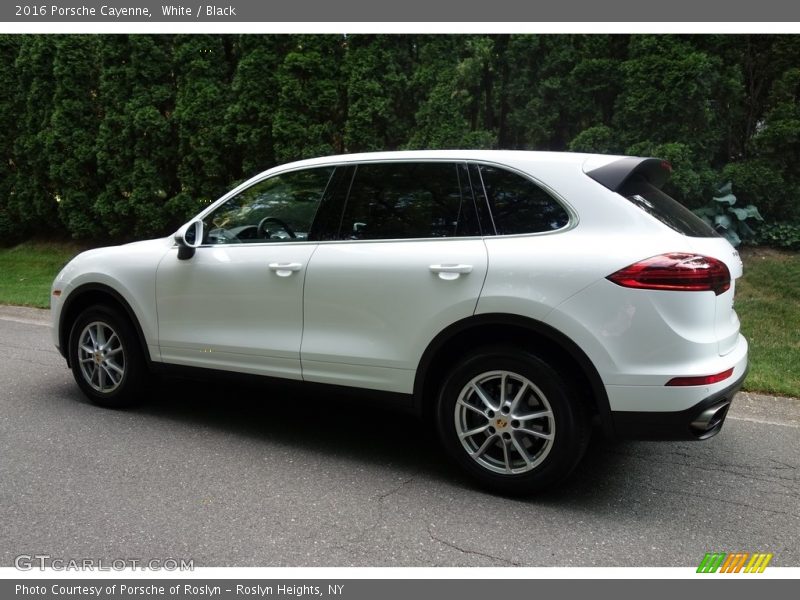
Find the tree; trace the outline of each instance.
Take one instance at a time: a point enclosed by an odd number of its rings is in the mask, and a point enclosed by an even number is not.
[[[238,38],[238,58],[232,84],[232,101],[226,113],[226,129],[228,137],[234,140],[240,167],[235,177],[249,176],[275,165],[276,161],[273,134],[273,119],[278,103],[278,71],[290,39],[285,36],[269,35],[243,35]]]
[[[535,149],[566,150],[573,139],[583,131],[591,128],[606,127],[591,134],[595,140],[601,130],[605,138],[613,132],[609,128],[613,105],[619,86],[620,41],[618,36],[567,36],[517,35],[510,38],[503,60],[508,63],[509,74],[503,87],[509,109],[502,143],[504,147]],[[606,139],[603,146],[612,143]]]
[[[7,35],[0,35],[0,130],[3,134],[0,138],[0,239],[7,243],[15,242],[24,237],[25,233],[18,225],[19,218],[12,198],[15,192],[16,158],[14,148],[14,141],[18,133],[18,125],[19,103],[17,73],[15,67],[15,61],[19,52],[20,42],[19,36]]]
[[[59,206],[59,215],[74,237],[95,236],[100,232],[93,208],[98,191],[95,145],[98,129],[98,115],[97,92],[99,71],[97,61],[98,37],[90,35],[57,36],[53,66],[53,109],[45,136],[45,147],[50,166],[49,172],[53,191]]]
[[[409,89],[413,68],[413,41],[409,36],[389,35],[357,35],[347,39],[343,68],[347,86],[347,114],[344,137],[344,149],[349,152],[398,149],[404,142],[412,125],[415,106],[414,98]]]
[[[344,37],[328,35],[301,35],[294,38],[292,46],[287,52],[277,74],[278,101],[273,122],[273,131],[276,161],[281,162],[340,152],[344,150],[345,115],[347,111],[345,91],[341,76],[344,51]]]
[[[622,87],[622,73],[621,66],[627,57],[630,35],[593,35],[591,36],[580,36],[575,39],[577,54],[576,62],[569,75],[566,105],[570,107],[567,119],[570,140],[568,149],[575,151],[610,153],[621,153],[623,150],[619,132],[613,127],[615,103]]]
[[[133,233],[135,226],[135,217],[130,198],[134,180],[132,172],[133,163],[135,159],[133,134],[126,109],[126,105],[133,92],[135,84],[130,65],[130,37],[125,35],[105,35],[100,38],[98,55],[101,69],[98,87],[99,93],[100,115],[96,145],[96,155],[98,176],[101,189],[93,206],[105,233],[110,237],[128,237]]]
[[[415,126],[407,144],[407,148],[447,148],[466,147],[489,148],[497,144],[494,132],[484,128],[485,119],[481,119],[481,79],[484,69],[491,69],[490,65],[493,41],[488,37],[436,36],[426,36],[419,41],[419,58],[413,79],[414,84],[420,96],[420,105],[415,116]]]
[[[134,234],[138,236],[159,234],[184,219],[171,217],[165,209],[167,199],[177,194],[180,188],[174,166],[178,161],[176,133],[171,117],[175,110],[175,87],[171,62],[172,36],[136,36],[130,38],[130,60],[133,89],[125,108],[133,140],[132,186],[130,199],[135,217]],[[218,176],[218,189],[226,187],[228,180],[225,173]]]
[[[175,88],[171,64],[172,36],[114,36],[101,37],[101,62],[100,99],[102,113],[97,144],[98,173],[104,186],[95,205],[106,233],[121,239],[161,234],[171,224],[165,206],[167,199],[177,194],[179,189],[175,168],[177,161],[175,132],[170,118],[174,110]]]
[[[719,58],[695,48],[689,39],[668,35],[632,36],[628,59],[622,63],[622,89],[617,99],[614,123],[626,154],[658,156],[674,162],[675,176],[665,189],[693,207],[705,203],[719,182],[711,166],[720,145],[724,143],[726,131],[720,115],[717,91],[722,86],[723,66]]]
[[[60,230],[57,203],[50,176],[50,162],[47,151],[46,138],[53,109],[53,60],[55,52],[54,38],[43,36],[23,36],[15,65],[18,87],[19,130],[14,145],[14,153],[16,157],[14,189],[13,195],[8,198],[8,213],[24,237],[33,234],[45,235],[56,233]]]
[[[671,161],[674,171],[664,190],[690,206],[703,205],[721,183],[731,180],[741,201],[757,205],[767,219],[800,219],[800,140],[800,36],[772,35],[491,35],[214,35],[0,36],[0,236],[5,244],[36,235],[68,235],[120,240],[165,234],[244,178],[281,162],[333,153],[406,148],[494,148],[579,151],[656,156]]]
[[[170,220],[184,220],[222,194],[230,183],[233,159],[232,144],[225,131],[225,112],[230,103],[230,83],[232,71],[230,62],[231,38],[213,35],[182,35],[175,38],[173,69],[176,74],[176,94],[173,121],[177,131],[177,144],[179,192],[166,202]]]
[[[722,66],[718,59],[694,48],[690,42],[677,36],[665,35],[646,35],[631,37],[629,56],[620,66],[622,73],[622,90],[617,99],[614,123],[628,149],[644,142],[655,144],[675,142],[687,143],[701,157],[710,160],[723,135],[714,112],[713,91]]]
[[[793,67],[787,69],[774,83],[770,92],[768,108],[752,141],[756,157],[729,166],[725,173],[732,179],[738,194],[747,201],[755,203],[766,218],[773,220],[790,220],[800,218],[800,176],[797,165],[800,160],[800,68]]]

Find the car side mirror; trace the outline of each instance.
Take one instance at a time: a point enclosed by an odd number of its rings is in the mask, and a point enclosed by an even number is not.
[[[200,219],[191,221],[180,228],[174,237],[175,241],[178,246],[178,259],[182,260],[186,260],[193,257],[196,249],[203,243],[203,223]]]

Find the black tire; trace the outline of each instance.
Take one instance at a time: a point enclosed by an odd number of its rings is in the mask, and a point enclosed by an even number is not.
[[[438,399],[436,417],[439,438],[448,454],[460,468],[484,487],[494,492],[511,495],[524,495],[550,488],[562,482],[577,466],[588,444],[591,430],[587,407],[571,385],[567,376],[538,356],[513,347],[499,346],[483,348],[458,363],[443,380]],[[481,391],[497,411],[490,409],[473,386],[477,382]],[[519,393],[519,399],[511,413],[501,412],[511,408],[512,401]],[[460,435],[479,430],[485,426],[486,430],[465,436],[463,443]],[[505,408],[500,406],[500,400],[505,396]],[[479,408],[482,414],[470,407]]]
[[[70,363],[75,380],[83,392],[93,403],[106,408],[124,408],[138,403],[144,398],[144,390],[149,374],[140,343],[132,324],[126,316],[114,308],[103,305],[95,305],[86,309],[77,317],[71,329],[68,345]],[[100,341],[107,344],[91,344],[100,331],[102,335]],[[102,355],[105,347],[108,355]],[[89,354],[90,345],[94,352]]]

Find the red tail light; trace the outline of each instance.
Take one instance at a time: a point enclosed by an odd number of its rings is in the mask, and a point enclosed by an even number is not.
[[[648,258],[622,269],[606,278],[622,287],[656,290],[685,291],[713,291],[717,296],[730,289],[730,271],[724,263],[714,258],[688,253],[669,253]]]
[[[691,386],[710,385],[724,380],[730,377],[733,373],[734,369],[732,368],[714,375],[691,377],[677,377],[670,380],[665,384],[668,386]]]

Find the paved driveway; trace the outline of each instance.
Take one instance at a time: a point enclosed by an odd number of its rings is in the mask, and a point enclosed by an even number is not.
[[[62,558],[193,558],[197,566],[693,566],[709,551],[774,552],[774,566],[800,566],[800,481],[800,401],[739,395],[721,435],[705,443],[592,442],[587,458],[569,482],[557,491],[526,500],[500,498],[477,490],[452,469],[421,425],[413,419],[361,403],[335,402],[329,397],[309,397],[285,390],[202,384],[176,380],[165,382],[145,405],[130,411],[99,409],[85,402],[60,356],[51,345],[43,312],[0,308],[0,565],[10,567],[16,554],[46,553]]]

